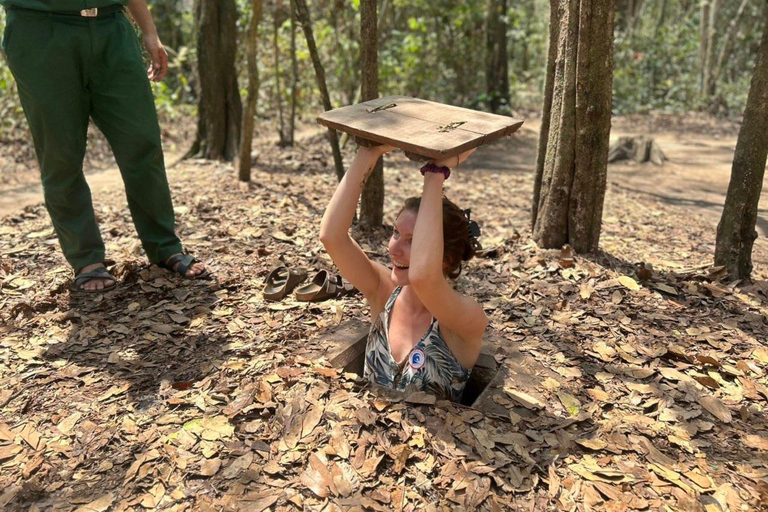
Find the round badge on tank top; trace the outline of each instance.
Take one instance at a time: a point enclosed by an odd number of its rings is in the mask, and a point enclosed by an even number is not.
[[[414,370],[418,370],[424,366],[426,358],[425,354],[423,350],[419,348],[415,348],[409,356],[409,366]]]

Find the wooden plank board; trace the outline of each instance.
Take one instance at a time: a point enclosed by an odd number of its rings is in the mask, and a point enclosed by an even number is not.
[[[441,158],[453,156],[513,133],[523,124],[522,120],[404,96],[389,96],[329,111],[318,116],[317,121],[323,125],[375,143],[392,145],[411,153],[431,158]]]

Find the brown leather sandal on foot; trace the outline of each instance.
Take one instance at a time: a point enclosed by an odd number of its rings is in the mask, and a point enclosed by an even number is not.
[[[73,292],[88,294],[95,293],[102,293],[110,291],[117,287],[117,281],[115,277],[111,275],[103,265],[102,267],[98,267],[88,272],[82,272],[76,275],[73,284],[69,290]],[[85,284],[94,279],[102,279],[111,280],[112,283],[100,289],[88,289],[84,288]]]

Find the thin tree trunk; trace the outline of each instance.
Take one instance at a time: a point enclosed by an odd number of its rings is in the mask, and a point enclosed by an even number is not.
[[[360,5],[361,26],[360,40],[361,94],[364,102],[378,97],[378,82],[379,76],[378,69],[377,0],[361,0]],[[377,162],[363,189],[361,202],[360,217],[360,225],[371,229],[381,226],[383,222],[384,189],[383,166],[383,161],[381,157]]]
[[[706,60],[708,53],[707,45],[709,40],[708,36],[709,32],[710,8],[710,0],[701,0],[700,5],[699,45],[699,62],[700,66],[699,87],[700,93],[703,97],[706,85]]]
[[[242,106],[237,83],[237,74],[235,70],[236,48],[236,24],[238,15],[235,0],[197,0],[195,12],[197,33],[198,73],[200,84],[200,91],[198,111],[198,126],[196,139],[187,155],[210,159],[232,161],[238,156],[238,148],[242,118]]]
[[[617,17],[618,21],[618,29],[623,32],[630,34],[634,29],[636,22],[639,17],[643,4],[643,0],[616,0],[615,12],[619,12]]]
[[[289,145],[293,146],[295,138],[295,125],[297,101],[298,73],[298,61],[296,51],[296,20],[294,0],[290,0],[290,7],[291,13],[290,17],[291,61],[292,76],[291,81],[291,97],[290,114],[289,131],[286,138]]]
[[[251,154],[254,125],[254,120],[256,113],[259,85],[259,79],[257,54],[258,48],[258,27],[261,21],[263,12],[263,0],[251,0],[252,13],[247,32],[247,48],[248,90],[241,134],[240,151],[238,162],[238,179],[243,182],[250,182],[252,162]]]
[[[285,130],[285,123],[283,105],[283,96],[281,88],[281,79],[279,41],[279,30],[281,23],[279,16],[279,8],[276,6],[274,13],[273,23],[274,27],[273,34],[273,48],[274,58],[275,80],[275,92],[277,106],[279,126],[278,125],[279,137],[279,146],[284,147],[288,145],[286,141]]]
[[[746,7],[750,2],[750,0],[743,0],[738,9],[734,17],[729,24],[723,37],[716,64],[712,76],[710,86],[711,90],[710,95],[714,96],[716,92],[717,86],[721,78],[726,59],[730,55],[731,45]]]
[[[666,17],[667,0],[661,0],[659,16],[655,25],[654,32],[654,40],[657,42]],[[647,93],[648,94],[647,103],[649,103],[654,99],[655,95],[658,78],[657,79],[658,69],[655,65],[651,70],[650,83]]]
[[[660,10],[656,25],[655,24],[654,34],[657,38],[666,20],[668,0],[661,0]]]
[[[510,100],[509,91],[509,74],[507,48],[507,25],[506,21],[507,9],[507,0],[490,0],[487,22],[486,33],[486,91],[489,98],[489,105],[492,112],[496,113],[502,105],[509,105]]]
[[[703,93],[708,102],[711,98],[711,86],[715,53],[717,31],[716,24],[719,8],[719,0],[711,0],[707,36],[707,41],[705,62],[704,69],[704,84]]]
[[[551,119],[556,65],[557,64],[558,42],[560,38],[560,28],[558,11],[560,7],[557,1],[551,0],[550,5],[550,11],[548,53],[546,64],[546,73],[542,121],[538,146],[537,165],[535,176],[532,210],[531,229],[536,225],[538,214],[539,202],[548,143]]]
[[[306,0],[295,0],[296,15],[298,20],[302,27],[313,64],[319,89],[322,97],[323,106],[326,111],[332,110],[332,106],[326,83],[325,72],[321,63],[312,30],[309,11],[307,5]],[[344,175],[344,167],[338,140],[337,132],[329,128],[328,132],[334,160],[336,175],[340,182]]]
[[[614,0],[555,0],[552,13],[550,58],[555,54],[554,65],[548,64],[547,81],[551,91],[547,90],[545,96],[551,96],[549,112],[545,111],[545,118],[549,116],[547,128],[542,130],[541,143],[535,187],[533,237],[540,246],[547,248],[559,248],[568,243],[578,252],[592,252],[598,249],[603,202],[605,193],[611,107],[613,24]]]
[[[377,26],[377,30],[379,34],[379,42],[380,48],[383,44],[384,39],[382,36],[382,19],[384,14],[387,9],[388,4],[388,0],[382,0],[382,6],[380,12],[381,16],[378,16]],[[347,143],[349,139],[349,135],[345,132],[341,135],[340,144],[341,148],[345,148]],[[362,97],[362,86],[360,86],[357,91],[354,102],[355,104],[360,102]]]
[[[768,132],[765,128],[768,124],[768,2],[763,10],[763,34],[757,57],[756,65],[749,92],[742,125],[738,136],[731,176],[721,220],[718,225],[715,258],[715,265],[725,265],[730,279],[749,279],[752,271],[751,255],[754,242],[758,235],[755,229],[759,202],[768,154]]]

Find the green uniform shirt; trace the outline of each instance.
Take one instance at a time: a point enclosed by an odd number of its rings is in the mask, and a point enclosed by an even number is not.
[[[30,9],[46,11],[77,11],[97,7],[104,7],[116,4],[127,5],[130,0],[0,0],[0,4],[6,7],[13,6]]]

